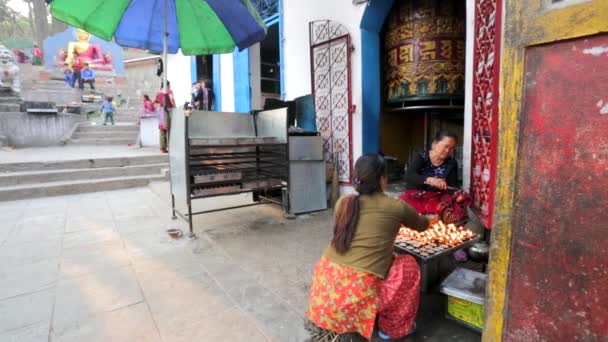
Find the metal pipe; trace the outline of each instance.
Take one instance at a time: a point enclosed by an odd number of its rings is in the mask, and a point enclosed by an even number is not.
[[[167,73],[168,67],[167,63],[168,43],[168,0],[164,0],[164,15],[163,46],[163,89],[167,92]],[[167,110],[167,99],[168,95],[165,95],[164,102],[164,109]]]
[[[427,151],[430,149],[429,142],[429,134],[430,128],[429,115],[428,111],[425,111],[424,114],[424,129],[423,127],[424,135],[424,150]]]
[[[393,108],[389,108],[388,111],[393,112],[405,111],[422,110],[430,110],[451,109],[464,109],[464,106],[458,105],[428,105],[424,106],[417,106],[405,107]]]

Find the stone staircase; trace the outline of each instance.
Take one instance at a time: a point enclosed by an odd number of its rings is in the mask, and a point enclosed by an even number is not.
[[[117,113],[114,121],[119,122],[135,123],[142,105],[141,97],[144,93],[154,98],[155,91],[144,85],[134,81],[130,83],[119,84],[115,78],[97,78],[95,86],[95,91],[91,92],[87,84],[84,90],[80,90],[77,88],[70,88],[63,80],[59,78],[64,76],[52,75],[51,80],[41,80],[37,77],[43,68],[27,65],[23,65],[21,70],[22,80],[22,98],[26,101],[33,101],[54,102],[59,106],[64,106],[73,103],[81,103],[83,95],[95,94],[103,97],[111,95],[118,104]],[[97,111],[101,103],[87,103],[83,103],[85,111]],[[102,122],[103,118],[96,116],[90,119],[95,122]]]
[[[139,132],[139,126],[133,124],[103,125],[95,123],[85,123],[79,125],[66,143],[74,145],[133,145],[137,143]]]
[[[41,197],[73,194],[121,189],[146,186],[153,181],[163,181],[168,179],[168,155],[147,155],[139,156],[56,161],[40,162],[31,162],[0,164],[0,201],[14,200]]]

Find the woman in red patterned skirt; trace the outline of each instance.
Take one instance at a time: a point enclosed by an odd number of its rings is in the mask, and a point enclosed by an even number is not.
[[[416,260],[408,255],[393,256],[394,241],[402,224],[414,229],[423,230],[429,226],[429,219],[416,213],[412,207],[401,201],[388,197],[383,193],[387,184],[385,160],[378,155],[372,154],[360,157],[355,164],[354,194],[342,197],[335,206],[334,237],[316,265],[311,286],[307,318],[318,327],[341,334],[355,332],[367,339],[371,338],[377,319],[380,337],[387,339],[404,337],[413,332],[415,325],[414,320],[418,309],[420,273]]]

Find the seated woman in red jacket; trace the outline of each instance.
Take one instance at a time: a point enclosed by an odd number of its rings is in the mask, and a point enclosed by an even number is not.
[[[370,340],[377,318],[380,337],[384,339],[405,337],[413,331],[419,300],[420,269],[411,255],[393,255],[394,242],[402,223],[412,229],[423,230],[429,226],[429,218],[420,215],[409,205],[384,194],[387,184],[385,159],[375,154],[360,156],[355,165],[354,194],[341,197],[336,205],[333,239],[316,265],[311,286],[307,317],[317,328],[308,327],[315,332],[318,328],[336,333],[357,333]]]
[[[143,103],[143,107],[140,109],[139,116],[137,120],[137,124],[140,124],[140,120],[141,116],[148,115],[156,115],[156,107],[153,101],[151,101],[151,100],[147,94],[144,94],[142,98]]]
[[[458,138],[456,134],[448,131],[439,131],[433,141],[431,150],[415,154],[406,172],[405,179],[407,183],[407,189],[400,198],[413,207],[421,214],[437,214],[441,220],[447,223],[461,222],[467,219],[466,207],[471,206],[471,201],[468,195],[462,191],[458,191],[458,162],[452,157]]]

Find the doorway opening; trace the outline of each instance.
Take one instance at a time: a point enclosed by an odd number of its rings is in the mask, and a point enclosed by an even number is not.
[[[380,116],[380,150],[387,158],[389,169],[389,181],[399,183],[403,182],[403,173],[415,153],[421,153],[430,149],[434,137],[439,131],[446,130],[456,133],[459,137],[457,146],[453,156],[459,163],[459,181],[462,185],[464,125],[465,44],[466,30],[466,12],[465,1],[433,1],[396,1],[388,15],[381,33],[383,40],[381,47],[383,81],[381,90],[383,107]]]
[[[213,55],[197,55],[196,58],[196,75],[197,79],[192,82],[204,80],[207,88],[213,88],[212,82],[213,78]]]
[[[258,86],[260,90],[260,101],[261,107],[263,107],[267,99],[281,99],[280,57],[279,32],[279,24],[276,23],[268,27],[266,38],[260,43],[260,59],[259,66],[260,74]],[[251,87],[254,88],[255,84]]]

